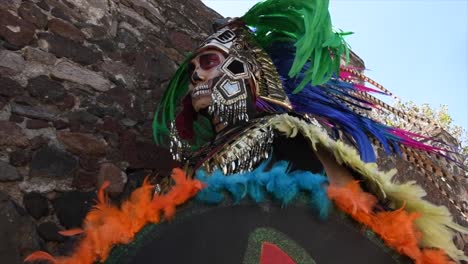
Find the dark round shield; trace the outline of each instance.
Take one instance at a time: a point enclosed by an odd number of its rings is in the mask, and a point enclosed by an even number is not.
[[[137,236],[132,244],[115,247],[106,263],[169,263],[238,264],[242,263],[249,264],[329,263],[379,263],[383,264],[398,263],[411,263],[408,259],[398,255],[387,247],[370,231],[355,223],[342,213],[334,212],[325,220],[319,219],[313,214],[313,210],[302,201],[298,201],[284,208],[272,201],[259,204],[245,201],[237,205],[226,204],[215,206],[204,205],[193,202],[186,204],[177,212],[174,220],[154,225],[147,225]]]

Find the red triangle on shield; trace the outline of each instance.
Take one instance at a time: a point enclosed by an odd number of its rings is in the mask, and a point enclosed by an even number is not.
[[[267,242],[262,243],[262,249],[261,253],[260,264],[296,264],[296,262],[292,260],[290,256],[283,251],[282,249],[275,245]]]

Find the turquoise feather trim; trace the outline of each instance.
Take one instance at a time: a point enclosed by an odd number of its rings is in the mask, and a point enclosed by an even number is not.
[[[196,199],[203,202],[216,204],[222,202],[225,198],[226,190],[233,198],[235,203],[239,203],[244,198],[248,195],[253,200],[258,203],[263,202],[267,194],[271,194],[285,205],[287,205],[297,197],[301,191],[308,193],[313,208],[317,210],[318,214],[321,218],[326,218],[328,214],[331,204],[327,196],[325,186],[329,182],[325,176],[305,171],[289,171],[289,164],[285,161],[276,162],[269,171],[264,171],[269,161],[265,161],[261,165],[251,172],[240,173],[226,176],[219,170],[214,171],[210,176],[203,170],[196,171],[196,178],[208,185],[197,194]]]

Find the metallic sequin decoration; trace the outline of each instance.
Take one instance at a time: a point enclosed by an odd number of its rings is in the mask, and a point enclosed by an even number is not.
[[[186,161],[187,158],[190,154],[190,144],[180,138],[175,125],[175,121],[172,121],[170,125],[170,144],[169,149],[172,155],[173,160],[179,161],[181,162]]]
[[[270,117],[262,118],[253,126],[240,135],[232,142],[224,146],[223,149],[218,152],[209,159],[205,161],[202,165],[207,172],[210,173],[217,169],[219,169],[226,175],[248,171],[250,171],[270,156],[272,149],[272,145],[274,137],[274,132],[269,122]]]

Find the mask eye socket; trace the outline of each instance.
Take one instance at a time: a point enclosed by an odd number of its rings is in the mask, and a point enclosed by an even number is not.
[[[227,67],[228,70],[234,75],[238,75],[246,73],[246,70],[243,63],[238,60],[234,59]]]
[[[213,53],[208,53],[210,54],[204,54],[199,57],[200,68],[204,70],[208,70],[219,65],[221,61],[218,55]]]

